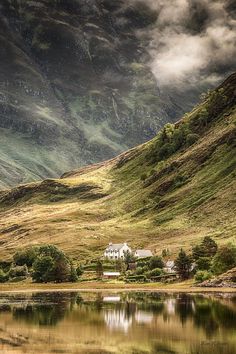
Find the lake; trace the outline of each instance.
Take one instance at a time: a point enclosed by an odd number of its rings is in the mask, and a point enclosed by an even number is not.
[[[127,354],[236,354],[236,295],[197,295],[177,294],[171,295],[151,292],[143,293],[136,292],[122,293],[87,293],[66,292],[58,293],[0,294],[0,353],[38,353],[42,354],[55,353],[106,354],[114,353]]]

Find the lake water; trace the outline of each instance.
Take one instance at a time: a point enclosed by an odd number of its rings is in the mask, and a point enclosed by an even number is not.
[[[183,294],[170,295],[155,293],[121,293],[117,294],[103,293],[77,293],[40,293],[30,294],[0,295],[0,353],[38,353],[42,354],[57,353],[108,354],[112,353],[131,354],[236,354],[236,296],[222,295],[215,296],[199,295],[194,296]]]

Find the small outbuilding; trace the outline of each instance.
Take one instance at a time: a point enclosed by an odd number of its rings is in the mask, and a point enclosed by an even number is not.
[[[153,255],[153,254],[150,250],[140,249],[141,250],[136,250],[134,254],[135,257],[139,259],[144,258],[152,257]]]
[[[112,279],[117,278],[122,274],[119,272],[103,272],[103,277],[107,279]]]

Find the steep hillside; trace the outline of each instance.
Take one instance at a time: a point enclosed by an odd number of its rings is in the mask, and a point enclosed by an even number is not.
[[[236,104],[236,72],[214,91],[210,92],[194,110],[175,125],[167,124],[155,138],[149,142],[128,151],[109,161],[64,174],[61,179],[44,181],[21,186],[0,194],[0,257],[5,259],[19,247],[46,242],[54,243],[75,257],[87,257],[101,254],[106,244],[110,241],[118,242],[127,241],[134,247],[147,247],[157,252],[167,248],[174,254],[182,246],[188,248],[202,236],[211,235],[221,242],[235,241],[236,231]]]
[[[66,170],[113,157],[125,150],[148,140],[170,119],[174,120],[183,113],[172,97],[160,92],[155,79],[148,65],[150,58],[146,50],[145,40],[138,36],[139,30],[149,27],[156,20],[156,13],[141,2],[135,6],[130,5],[124,0],[111,1],[105,0],[41,0],[37,1],[13,0],[3,0],[0,5],[0,154],[0,188],[50,177],[57,177]]]

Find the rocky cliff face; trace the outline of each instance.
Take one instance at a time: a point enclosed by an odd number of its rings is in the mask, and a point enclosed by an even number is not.
[[[47,177],[56,177],[65,171],[75,167],[107,159],[154,136],[163,124],[180,116],[181,110],[173,98],[160,92],[155,79],[148,65],[150,59],[147,53],[145,40],[138,35],[140,30],[152,25],[156,18],[156,13],[141,2],[135,6],[128,6],[126,0],[53,0],[26,1],[22,0],[4,0],[0,6],[0,164],[0,188]]]

